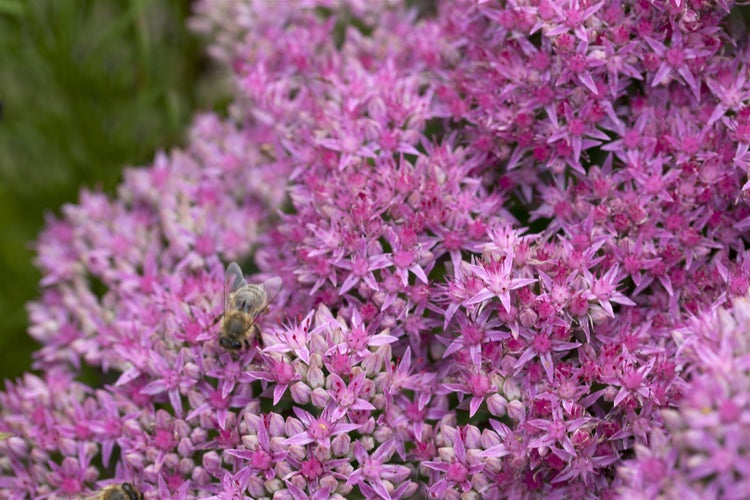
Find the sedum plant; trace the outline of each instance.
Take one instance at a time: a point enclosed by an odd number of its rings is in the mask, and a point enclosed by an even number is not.
[[[0,392],[0,431],[13,434],[0,444],[0,493],[10,498],[75,496],[127,481],[147,498],[573,498],[740,497],[750,481],[747,339],[750,210],[746,184],[750,158],[748,44],[730,17],[731,1],[444,1],[431,8],[397,1],[317,0],[286,2],[207,0],[197,3],[192,28],[209,36],[211,54],[232,67],[236,91],[228,119],[211,114],[196,116],[187,148],[156,156],[152,166],[128,170],[115,198],[86,191],[40,234],[37,247],[43,294],[29,306],[32,336],[43,345],[35,354],[35,370]],[[252,284],[279,276],[282,288],[259,321],[260,335],[250,348],[230,353],[219,346],[226,262],[241,261]],[[92,372],[100,376],[98,386],[79,381]]]

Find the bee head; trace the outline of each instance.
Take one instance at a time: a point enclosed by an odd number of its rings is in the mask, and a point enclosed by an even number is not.
[[[117,488],[109,492],[105,497],[108,500],[139,500],[143,498],[141,494],[129,483],[124,483]]]
[[[242,344],[239,340],[231,339],[226,337],[222,337],[219,341],[220,344],[224,349],[236,351],[242,348]]]
[[[141,496],[130,483],[125,483],[121,485],[122,490],[125,491],[128,496],[129,500],[137,500],[143,497],[141,497]]]

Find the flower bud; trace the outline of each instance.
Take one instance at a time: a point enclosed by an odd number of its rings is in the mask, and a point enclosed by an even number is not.
[[[504,382],[504,377],[499,373],[495,371],[494,371],[490,373],[490,379],[491,383],[497,390],[501,390]]]
[[[503,463],[500,458],[492,457],[485,457],[483,461],[484,469],[486,471],[489,473],[498,473],[503,467]]]
[[[361,427],[357,430],[362,434],[372,434],[376,427],[376,423],[374,418],[371,417],[361,424]]]
[[[507,413],[510,418],[517,422],[519,422],[524,418],[525,414],[525,409],[523,403],[519,400],[514,400],[509,402],[507,406]]]
[[[319,462],[324,463],[331,459],[331,452],[330,448],[318,445],[313,449],[313,455]]]
[[[521,392],[520,388],[516,382],[512,378],[507,378],[503,385],[503,393],[508,401],[515,400],[519,400],[521,397]]]
[[[284,417],[276,413],[271,413],[268,426],[268,431],[271,436],[285,436],[286,429]]]
[[[273,495],[273,500],[295,500],[295,498],[291,491],[287,489],[282,489],[275,491]]]
[[[138,470],[143,469],[145,461],[144,462],[144,457],[142,454],[134,452],[130,452],[125,454],[124,459],[126,463],[130,465],[133,469]]]
[[[346,455],[349,453],[351,442],[350,436],[346,433],[342,433],[335,436],[332,440],[332,444],[331,448],[334,456],[341,457]]]
[[[358,284],[357,291],[359,295],[362,299],[366,300],[372,295],[373,291],[371,287],[366,283],[364,281],[360,281]]]
[[[488,410],[493,416],[500,417],[504,416],[506,413],[507,400],[499,394],[492,394],[486,401]]]
[[[262,498],[267,496],[264,484],[262,480],[257,476],[250,476],[248,481],[247,490],[250,495],[254,498]]]
[[[274,470],[276,474],[276,477],[283,478],[292,473],[293,470],[290,464],[286,460],[282,460],[274,463]]]
[[[370,401],[370,403],[378,409],[380,410],[384,409],[386,401],[385,396],[381,394],[375,394]]]
[[[375,446],[373,438],[370,436],[364,436],[359,439],[360,443],[367,452],[369,452],[374,449]]]
[[[676,410],[666,409],[662,410],[661,414],[667,428],[673,431],[680,430],[683,426],[683,420],[680,414]]]
[[[158,474],[156,468],[154,464],[150,464],[143,468],[142,473],[142,477],[151,482],[156,482],[158,479]]]
[[[275,436],[270,438],[270,443],[269,447],[271,451],[276,453],[284,451],[286,448],[285,442],[286,438],[282,436]]]
[[[437,449],[438,455],[443,462],[451,463],[455,457],[455,449],[451,446],[444,446]]]
[[[397,326],[397,322],[395,317],[393,315],[389,314],[384,314],[381,318],[380,325],[388,330]]]
[[[192,442],[188,437],[181,438],[177,448],[179,455],[185,457],[192,456],[194,449]]]
[[[272,478],[264,483],[265,490],[269,492],[273,493],[280,490],[284,487],[284,483],[280,479],[276,478]]]
[[[499,436],[495,431],[488,429],[483,429],[481,439],[482,448],[487,449],[497,445],[501,444],[501,440]]]
[[[310,368],[314,367],[317,368],[321,368],[323,365],[323,361],[322,357],[320,353],[314,349],[315,353],[314,351],[309,357],[308,370],[308,382],[309,380],[310,372]],[[324,343],[320,352],[325,352],[329,347],[325,340],[321,338],[322,342]]]
[[[306,447],[301,445],[292,445],[288,447],[288,453],[290,457],[296,460],[301,461],[305,459],[307,454]]]
[[[476,426],[470,425],[464,426],[465,438],[465,442],[466,448],[481,448],[481,431]]]
[[[467,457],[466,462],[471,465],[474,465],[479,463],[483,463],[484,459],[480,454],[483,450],[476,448],[470,448],[466,450],[466,455]]]
[[[390,439],[393,435],[393,431],[391,427],[387,426],[378,426],[374,431],[373,435],[375,439],[378,443],[382,443]]]
[[[518,319],[523,327],[529,328],[535,325],[538,319],[538,315],[533,309],[529,308],[523,308],[518,315]]]
[[[330,395],[326,390],[321,387],[315,389],[311,392],[310,399],[311,403],[315,406],[319,408],[325,408],[330,400]]]
[[[612,386],[607,386],[605,388],[602,396],[605,401],[610,402],[614,402],[615,399],[618,393],[618,389]]]
[[[183,373],[189,378],[195,380],[199,380],[202,376],[202,372],[200,368],[196,364],[191,362],[186,362],[183,368]]]
[[[301,474],[297,474],[288,479],[289,483],[290,482],[299,488],[303,490],[306,488],[306,480]]]
[[[163,465],[171,469],[176,469],[179,462],[179,456],[175,453],[169,453],[165,455]]]
[[[245,423],[245,428],[244,432],[250,434],[257,434],[257,430],[260,425],[262,425],[261,418],[257,413],[252,411],[246,407],[242,412],[242,416]]]
[[[330,500],[347,500],[353,489],[353,486],[345,482],[340,482],[337,490],[340,494],[333,495]]]
[[[382,366],[383,356],[379,349],[379,351],[368,356],[361,362],[361,366],[364,370],[367,376],[374,376],[382,371]]]
[[[600,305],[596,304],[591,304],[588,310],[588,314],[592,321],[594,325],[599,325],[610,319],[609,315]]]
[[[331,474],[326,474],[320,478],[320,485],[324,488],[328,487],[330,491],[335,491],[339,484],[339,482]]]
[[[175,434],[179,437],[186,437],[190,435],[192,428],[185,420],[179,419],[175,419],[173,422],[173,426]],[[231,414],[234,419],[234,414],[232,413],[228,415],[228,420],[230,417]]]
[[[193,444],[197,444],[205,442],[208,438],[208,434],[206,430],[199,427],[197,427],[192,430],[190,435],[190,439]]]
[[[291,396],[293,401],[297,404],[302,405],[308,404],[310,400],[310,395],[311,391],[310,387],[306,384],[302,382],[297,382],[291,386],[290,391]]]
[[[201,466],[197,466],[192,470],[191,477],[192,482],[198,485],[204,485],[209,483],[212,479],[210,474]]]
[[[314,389],[319,388],[324,386],[325,382],[325,377],[322,369],[316,366],[311,366],[307,371],[307,383],[310,388]]]
[[[470,490],[460,495],[460,500],[480,500],[481,497],[480,497],[479,493],[473,490]]]
[[[301,433],[305,432],[307,430],[300,420],[292,417],[288,417],[285,422],[285,430],[284,434],[287,436],[294,436]]]
[[[258,441],[258,436],[254,434],[246,434],[241,437],[241,440],[244,446],[249,449],[256,449]]]
[[[301,360],[297,359],[292,362],[291,365],[295,374],[302,380],[306,380],[307,376],[308,368]]]
[[[202,458],[202,465],[209,473],[218,474],[219,470],[221,467],[221,457],[214,451],[208,451]]]
[[[60,438],[58,442],[59,442],[59,448],[61,453],[66,456],[72,456],[77,454],[78,445],[74,439],[68,438]]]
[[[28,454],[29,450],[27,442],[24,439],[17,436],[11,436],[7,441],[8,446],[11,450],[11,454],[16,458],[25,458]]]
[[[500,364],[500,368],[501,372],[506,374],[510,374],[514,373],[515,369],[514,367],[517,360],[514,356],[506,355],[501,359]]]
[[[181,458],[178,464],[178,471],[184,476],[189,475],[195,467],[195,463],[192,459],[188,458]]]
[[[307,367],[311,367],[313,366],[318,367],[322,366],[322,362],[319,354],[316,356],[317,353],[321,352],[325,352],[329,347],[326,337],[317,332],[315,333],[311,333],[309,339],[309,349],[315,354],[311,354],[309,362]]]

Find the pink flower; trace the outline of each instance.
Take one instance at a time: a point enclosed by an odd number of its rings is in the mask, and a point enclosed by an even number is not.
[[[314,442],[326,448],[330,447],[331,443],[331,438],[342,433],[346,433],[362,427],[358,424],[339,422],[346,412],[334,405],[328,405],[318,418],[309,413],[298,408],[294,409],[295,414],[306,430],[298,433],[288,438],[285,442],[286,445],[303,445]]]
[[[196,116],[186,148],[155,156],[152,166],[127,170],[115,196],[85,191],[48,223],[37,244],[42,291],[30,308],[30,334],[42,345],[34,357],[35,371],[0,392],[0,470],[0,497],[73,497],[126,481],[147,498],[403,498],[432,495],[449,498],[665,496],[739,496],[747,489],[745,297],[750,279],[748,172],[750,168],[750,111],[744,107],[748,51],[732,33],[729,2],[439,1],[428,9],[419,1],[308,0],[291,8],[284,2],[202,0],[192,24],[210,39],[210,53],[230,67],[235,82],[230,117]],[[242,261],[254,284],[277,276],[284,285],[258,321],[257,346],[229,353],[218,344],[226,261]]]

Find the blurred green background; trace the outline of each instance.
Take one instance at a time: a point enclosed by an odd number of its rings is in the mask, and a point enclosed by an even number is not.
[[[75,202],[82,186],[113,193],[124,166],[149,164],[155,151],[183,144],[187,125],[194,110],[214,108],[223,99],[220,70],[210,65],[200,42],[186,27],[191,1],[183,0],[0,0],[0,99],[3,108],[0,123],[0,373],[3,379],[19,375],[30,368],[31,353],[37,346],[25,332],[28,324],[25,303],[39,296],[39,273],[33,266],[33,242],[43,225],[45,213],[59,214],[62,203]]]

